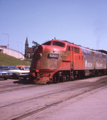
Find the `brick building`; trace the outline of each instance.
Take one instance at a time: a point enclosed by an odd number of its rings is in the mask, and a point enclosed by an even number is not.
[[[33,54],[33,48],[31,47],[29,47],[28,40],[28,38],[26,38],[25,47],[25,58],[32,58]]]

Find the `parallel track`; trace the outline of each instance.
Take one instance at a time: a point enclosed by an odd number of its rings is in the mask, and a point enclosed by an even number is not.
[[[26,82],[25,80],[25,84],[21,83],[17,83],[16,81],[13,81],[13,83],[9,81],[10,82],[6,81],[5,82],[7,83],[1,83],[0,86],[0,93],[2,93],[14,91],[27,88],[35,87],[36,86],[37,88],[37,85],[28,83],[28,81]],[[39,87],[40,87],[40,86],[39,85]]]

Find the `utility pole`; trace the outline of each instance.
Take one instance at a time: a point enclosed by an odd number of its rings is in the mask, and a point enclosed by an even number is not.
[[[22,42],[16,42],[21,44],[21,52],[23,55],[22,46]]]
[[[1,33],[4,35],[8,36],[8,44],[7,45],[9,49],[9,34],[5,33]]]

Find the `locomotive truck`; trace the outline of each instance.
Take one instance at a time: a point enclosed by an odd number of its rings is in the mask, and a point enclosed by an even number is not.
[[[37,84],[45,84],[49,82],[57,82],[64,81],[73,80],[77,77],[79,78],[83,78],[86,76],[93,76],[102,75],[107,73],[107,55],[103,52],[91,49],[77,45],[73,43],[68,42],[68,41],[52,39],[52,40],[46,42],[41,45],[40,45],[35,49],[34,56],[33,56],[30,68],[30,81]]]

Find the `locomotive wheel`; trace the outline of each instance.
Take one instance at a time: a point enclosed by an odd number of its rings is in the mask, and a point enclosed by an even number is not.
[[[85,77],[85,72],[83,70],[81,73],[81,79],[84,79]]]
[[[55,74],[53,77],[53,83],[57,83],[57,78]]]
[[[69,81],[70,80],[70,76],[68,75],[66,75],[66,81]]]
[[[33,83],[34,81],[34,77],[30,75],[29,78],[30,83]]]
[[[96,69],[95,74],[95,76],[98,76],[98,71]]]
[[[70,81],[74,81],[75,79],[75,73],[72,69],[70,76]]]
[[[62,77],[64,83],[67,79],[66,76],[67,75],[64,75]]]
[[[67,78],[66,79],[66,75],[62,75],[60,78],[60,82],[65,82]]]
[[[77,78],[80,79],[81,79],[81,73],[79,71]]]
[[[75,79],[75,77],[74,76],[70,76],[70,81],[74,81]]]

